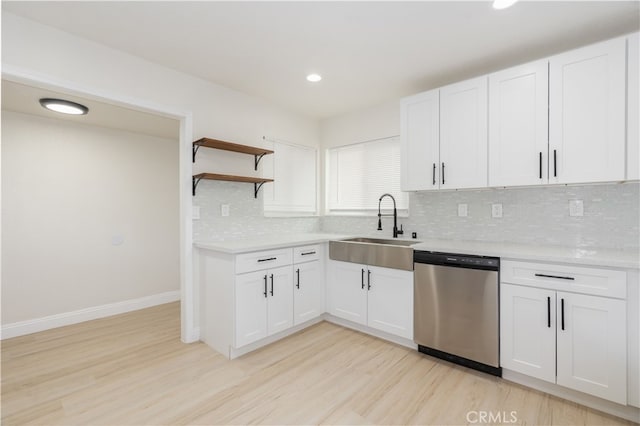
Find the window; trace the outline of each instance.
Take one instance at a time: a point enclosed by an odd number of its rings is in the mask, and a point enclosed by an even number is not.
[[[317,152],[315,148],[274,141],[273,146],[274,154],[263,158],[264,164],[265,176],[273,176],[274,182],[270,184],[265,184],[263,198],[265,216],[304,216],[317,214]]]
[[[399,137],[391,137],[327,150],[327,209],[330,214],[377,214],[379,197],[385,193],[389,193],[395,197],[399,213],[408,214],[408,195],[400,190],[400,144]],[[385,210],[391,209],[390,200],[384,200],[383,205]]]

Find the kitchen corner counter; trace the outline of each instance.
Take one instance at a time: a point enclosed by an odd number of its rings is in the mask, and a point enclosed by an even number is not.
[[[201,249],[211,250],[229,254],[238,254],[256,251],[310,244],[323,243],[333,240],[339,239],[350,238],[350,235],[317,233],[311,233],[307,234],[292,234],[277,236],[265,236],[253,238],[208,242],[202,241],[198,242],[194,242],[194,247]]]
[[[636,250],[625,250],[590,248],[578,248],[558,246],[541,246],[525,244],[472,241],[442,240],[426,240],[412,246],[415,250],[435,251],[475,255],[494,256],[503,259],[535,261],[556,262],[606,267],[640,269],[640,252]]]

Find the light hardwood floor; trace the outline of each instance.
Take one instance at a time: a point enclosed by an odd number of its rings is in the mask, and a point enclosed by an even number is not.
[[[202,343],[186,345],[179,341],[179,303],[173,303],[135,312],[2,341],[2,425],[39,424],[43,425],[214,424],[467,424],[477,421],[473,411],[501,413],[508,424],[514,410],[518,424],[597,425],[630,423],[563,400],[492,377],[422,355],[417,352],[350,330],[324,322],[238,359],[229,362]]]

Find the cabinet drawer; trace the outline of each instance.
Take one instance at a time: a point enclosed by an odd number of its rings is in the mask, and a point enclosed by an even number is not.
[[[237,274],[242,273],[255,271],[263,269],[274,268],[292,264],[292,248],[285,248],[242,254],[236,256],[236,264],[235,268]]]
[[[306,261],[318,260],[320,257],[320,245],[316,244],[314,245],[302,246],[293,248],[293,262],[295,263],[308,262]]]
[[[578,293],[617,298],[626,298],[626,283],[627,277],[625,271],[568,265],[529,262],[511,261],[506,260],[501,263],[501,282]]]

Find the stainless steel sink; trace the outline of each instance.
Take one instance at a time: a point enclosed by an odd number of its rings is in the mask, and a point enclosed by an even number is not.
[[[420,241],[414,241],[358,237],[342,240],[329,242],[329,255],[330,259],[348,262],[413,271],[413,250],[410,246]]]

